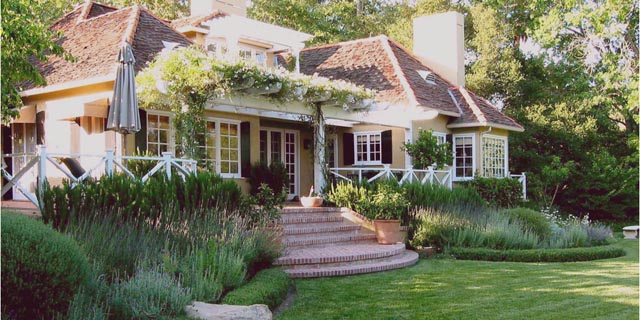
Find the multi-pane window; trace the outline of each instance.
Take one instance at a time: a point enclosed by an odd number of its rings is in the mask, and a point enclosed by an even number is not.
[[[239,123],[220,120],[209,119],[207,122],[204,144],[200,147],[204,149],[205,161],[207,165],[225,177],[238,177],[240,174],[240,132]]]
[[[486,177],[502,178],[506,176],[507,168],[507,138],[498,136],[488,135],[482,136],[482,161],[483,165],[482,168],[483,176]]]
[[[475,148],[474,144],[475,140],[474,135],[470,134],[459,135],[453,135],[454,163],[454,178],[463,180],[469,178],[473,178],[475,169],[474,160]]]
[[[439,145],[444,144],[446,141],[446,133],[438,132],[434,132],[433,131],[432,136],[436,138],[438,146]]]
[[[379,164],[381,163],[382,155],[382,141],[380,132],[366,132],[362,133],[354,133],[355,145],[356,165]]]
[[[160,155],[164,152],[170,151],[171,130],[170,119],[168,115],[157,114],[151,113],[147,113],[147,150],[152,154]]]
[[[238,51],[240,58],[244,60],[251,60],[255,61],[258,65],[266,65],[267,60],[266,51],[259,49],[248,47],[241,46]]]

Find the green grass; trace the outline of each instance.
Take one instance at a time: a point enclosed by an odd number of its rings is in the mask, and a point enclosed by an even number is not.
[[[586,262],[564,263],[522,263],[459,261],[448,259],[435,259],[421,260],[413,267],[382,273],[336,278],[296,280],[297,295],[291,307],[276,319],[510,319],[639,319],[639,272],[638,241],[621,240],[614,245],[626,249],[627,255],[620,258]]]

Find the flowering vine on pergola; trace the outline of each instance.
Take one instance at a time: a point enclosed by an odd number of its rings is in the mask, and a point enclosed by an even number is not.
[[[248,95],[261,97],[275,104],[284,104],[292,102],[301,102],[308,105],[313,116],[316,141],[322,144],[324,140],[324,121],[321,106],[333,106],[342,108],[346,111],[366,108],[373,102],[374,92],[364,88],[342,80],[332,80],[315,75],[311,76],[293,73],[280,68],[270,69],[256,65],[248,61],[240,60],[231,61],[218,59],[215,55],[207,53],[197,46],[192,46],[161,53],[149,66],[140,72],[136,78],[140,105],[143,109],[166,110],[175,113],[174,123],[176,130],[177,151],[184,156],[195,159],[202,159],[196,138],[205,131],[204,108],[211,99],[228,97],[232,95]],[[324,161],[324,148],[320,148],[315,154],[319,161]]]

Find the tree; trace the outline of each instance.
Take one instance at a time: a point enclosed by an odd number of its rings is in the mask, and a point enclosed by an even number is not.
[[[22,106],[22,101],[20,96],[21,84],[29,81],[37,85],[45,85],[46,82],[32,62],[36,60],[45,61],[48,55],[67,56],[62,47],[55,42],[61,35],[50,30],[38,15],[39,12],[45,12],[45,7],[43,1],[15,0],[2,0],[1,13],[2,27],[1,25],[2,53],[1,61],[2,69],[1,89],[2,95],[2,122],[7,123],[17,115],[17,109]]]
[[[414,168],[423,169],[432,166],[439,168],[452,163],[453,159],[453,154],[451,150],[451,145],[448,143],[439,144],[436,137],[433,134],[432,130],[420,130],[419,135],[415,142],[411,143],[404,143],[403,147],[412,158]]]

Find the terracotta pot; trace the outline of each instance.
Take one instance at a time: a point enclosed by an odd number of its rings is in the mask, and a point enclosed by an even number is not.
[[[404,234],[400,230],[400,220],[375,220],[373,221],[377,239],[378,244],[387,244],[404,243]]]
[[[300,197],[300,201],[303,207],[318,207],[322,206],[323,202],[323,198],[321,197]]]

